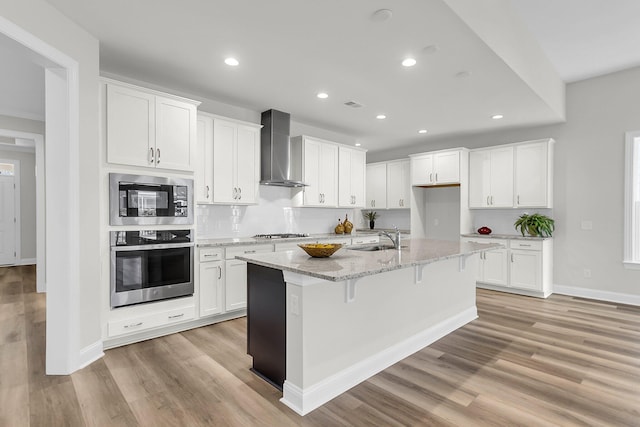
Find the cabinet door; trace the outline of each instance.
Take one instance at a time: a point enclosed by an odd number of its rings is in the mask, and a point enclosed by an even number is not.
[[[225,287],[225,309],[228,311],[246,308],[247,304],[247,263],[239,260],[227,260],[225,263],[226,270]]]
[[[366,208],[372,209],[377,208],[381,209],[386,207],[387,197],[387,164],[383,163],[381,164],[377,164],[367,165],[366,170]]]
[[[321,143],[310,139],[304,139],[303,146],[304,157],[303,161],[304,175],[303,181],[308,185],[303,189],[303,206],[321,206],[322,196],[322,190],[320,184],[320,169],[323,162],[327,160],[321,156]]]
[[[516,206],[521,207],[547,207],[551,205],[548,199],[548,170],[547,153],[548,147],[547,143],[536,143],[516,146],[515,187],[516,185]]]
[[[196,133],[196,109],[195,105],[181,101],[157,96],[156,101],[156,167],[160,168],[176,170],[193,171]]]
[[[507,285],[508,281],[508,251],[505,249],[499,249],[495,250],[489,251],[483,253],[483,269],[481,282],[497,285]]]
[[[350,175],[351,183],[351,192],[353,199],[352,207],[363,208],[365,205],[366,159],[366,152],[359,150],[353,150],[351,156],[351,171]]]
[[[434,177],[435,184],[439,184],[460,183],[460,152],[456,151],[450,152],[438,153],[434,155],[434,162],[433,166],[435,174]]]
[[[322,194],[322,202],[321,206],[330,207],[336,207],[338,204],[338,190],[339,186],[338,167],[338,159],[339,155],[337,146],[330,144],[320,143],[320,159],[318,173],[319,188]]]
[[[409,159],[405,161],[397,162],[391,162],[387,164],[387,207],[396,209],[401,208],[409,209],[410,205],[408,197],[410,193],[410,164]]]
[[[106,136],[107,142],[107,162],[136,166],[155,167],[155,141],[156,137],[155,120],[155,96],[150,94],[115,85],[107,84]]]
[[[505,148],[490,150],[491,162],[490,206],[496,208],[513,207],[513,147],[505,147]]]
[[[411,163],[411,185],[417,186],[422,185],[430,185],[434,183],[434,172],[433,155],[424,155],[426,156],[412,157],[410,161]]]
[[[235,183],[235,179],[234,175],[235,169],[234,165],[236,141],[236,124],[222,120],[214,119],[213,160],[214,181],[213,182],[213,201],[217,203],[227,203],[232,204],[236,202],[234,198],[236,191],[234,191]]]
[[[343,147],[339,147],[338,164],[339,164],[338,171],[338,203],[340,207],[353,207],[353,197],[352,186],[351,171],[353,150]]]
[[[490,206],[491,184],[491,156],[489,151],[485,150],[481,151],[473,151],[469,153],[469,202],[470,208],[484,208]]]
[[[540,251],[522,250],[513,250],[512,248],[510,258],[510,287],[532,290],[541,291],[542,289],[541,283],[542,259]]]
[[[211,203],[213,200],[212,196],[213,194],[213,118],[202,116],[198,116],[197,123],[197,135],[196,166],[194,176],[195,195],[197,203]]]
[[[199,282],[200,316],[207,316],[221,313],[223,311],[222,300],[222,284],[224,283],[223,266],[223,260],[216,262],[204,262],[199,264]]]
[[[255,204],[258,200],[259,176],[259,159],[260,139],[258,129],[252,127],[239,125],[237,129],[236,174],[236,186],[238,190],[237,202],[244,204]]]

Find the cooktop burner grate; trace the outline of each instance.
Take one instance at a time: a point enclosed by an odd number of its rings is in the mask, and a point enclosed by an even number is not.
[[[292,233],[280,233],[278,234],[258,234],[252,237],[255,237],[253,238],[270,239],[293,238],[307,237],[309,236],[308,234]]]

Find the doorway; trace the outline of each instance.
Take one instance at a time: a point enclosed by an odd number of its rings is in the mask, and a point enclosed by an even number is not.
[[[20,166],[19,161],[10,159],[0,159],[0,266],[15,265],[20,251]]]

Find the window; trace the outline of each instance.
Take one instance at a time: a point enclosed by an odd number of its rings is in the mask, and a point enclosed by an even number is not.
[[[625,200],[624,243],[624,264],[627,268],[640,269],[640,131],[626,132],[625,171]]]

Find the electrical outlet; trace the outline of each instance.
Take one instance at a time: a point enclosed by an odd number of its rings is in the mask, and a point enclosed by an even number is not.
[[[586,278],[590,278],[592,277],[591,272],[591,270],[589,269],[584,269],[583,272],[584,277]]]
[[[291,313],[294,315],[299,315],[299,298],[297,295],[293,294],[291,294]]]

